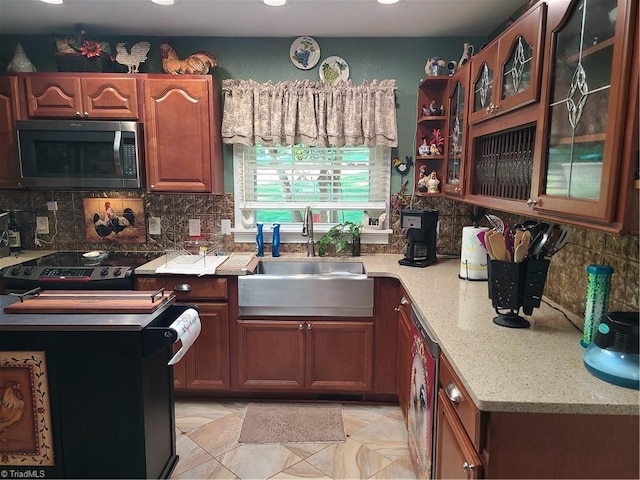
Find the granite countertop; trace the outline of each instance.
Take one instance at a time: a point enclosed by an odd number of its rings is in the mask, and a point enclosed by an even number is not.
[[[609,384],[591,375],[585,368],[582,361],[584,350],[580,345],[581,333],[574,325],[582,320],[570,312],[566,312],[572,323],[560,312],[544,302],[527,319],[532,323],[529,329],[513,329],[497,326],[492,321],[495,313],[489,300],[487,282],[459,280],[459,259],[439,259],[437,263],[422,269],[398,265],[399,254],[381,254],[336,258],[308,257],[298,254],[288,254],[278,258],[264,257],[263,261],[298,261],[302,259],[316,261],[362,261],[370,277],[392,277],[400,280],[416,308],[430,327],[444,354],[450,362],[478,408],[485,411],[595,414],[638,415],[640,411],[640,397],[638,391]],[[135,269],[137,275],[153,275],[157,267],[167,263],[163,256]],[[28,259],[28,251],[24,256],[0,258],[0,267],[11,265]],[[36,257],[47,252],[34,252]]]
[[[529,329],[513,329],[497,326],[492,322],[495,312],[488,297],[488,287],[486,282],[460,280],[458,276],[460,266],[459,259],[441,259],[435,264],[422,269],[397,264],[401,255],[375,254],[355,258],[345,257],[325,259],[335,261],[362,261],[369,276],[392,277],[399,279],[409,295],[414,305],[430,327],[438,341],[443,353],[451,363],[478,408],[484,411],[635,415],[640,411],[638,391],[609,384],[591,375],[585,368],[582,361],[584,350],[580,345],[581,332],[574,324],[581,324],[581,319],[570,312],[566,312],[572,323],[559,311],[544,303],[526,318],[532,323]],[[301,260],[324,261],[321,257],[308,258],[302,255],[289,254],[278,258],[264,257],[263,261],[297,261]],[[153,274],[156,266],[164,264],[161,257],[137,269],[136,274]]]
[[[41,251],[25,251],[18,253],[12,253],[8,256],[0,258],[0,269],[3,268],[14,265],[47,255],[54,253],[56,252],[52,250],[43,250]]]

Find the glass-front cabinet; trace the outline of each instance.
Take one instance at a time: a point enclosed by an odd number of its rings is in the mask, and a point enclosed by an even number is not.
[[[550,10],[549,56],[547,62],[549,70],[541,99],[544,108],[540,119],[546,127],[538,133],[541,156],[539,181],[533,184],[534,196],[530,202],[536,209],[556,211],[604,221],[611,221],[619,188],[619,177],[624,170],[623,151],[625,128],[628,118],[631,55],[637,55],[629,41],[631,37],[633,20],[637,15],[637,2],[626,0],[574,0],[565,12]],[[638,82],[636,70],[636,78],[630,81]]]
[[[472,58],[472,99],[469,119],[471,123],[481,122],[538,100],[545,15],[546,15],[546,4],[542,2],[526,12],[497,39]]]
[[[457,196],[462,195],[464,182],[464,158],[466,139],[465,131],[467,123],[467,101],[470,63],[466,63],[450,78],[448,88],[447,109],[447,135],[446,162],[446,174],[443,186],[443,193]]]

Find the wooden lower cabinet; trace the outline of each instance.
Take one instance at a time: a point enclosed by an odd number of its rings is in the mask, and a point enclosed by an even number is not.
[[[200,302],[198,306],[201,323],[201,331],[197,340],[187,352],[183,358],[174,368],[174,385],[176,389],[219,390],[229,388],[228,312],[227,304],[206,303]],[[175,352],[180,349],[179,344],[174,347]]]
[[[442,388],[438,393],[437,427],[436,454],[436,478],[459,479],[474,479],[481,478],[482,467],[479,457],[456,415],[455,411],[451,407]]]
[[[200,335],[182,359],[174,367],[174,386],[176,390],[193,391],[222,391],[230,389],[230,369],[229,328],[228,279],[220,277],[164,276],[160,277],[136,277],[136,290],[156,291],[162,288],[175,294],[177,303],[193,305],[197,307],[201,323]],[[174,347],[174,352],[178,351],[182,345],[178,342]]]
[[[639,452],[640,426],[638,416],[484,411],[478,410],[452,368],[447,358],[441,355],[436,430],[436,478],[461,479],[486,478],[640,478],[640,461]]]
[[[241,389],[278,391],[287,390],[327,391],[342,392],[350,391],[367,392],[372,389],[373,367],[373,321],[332,321],[299,319],[275,320],[259,320],[241,320],[237,321],[238,337],[238,384]]]

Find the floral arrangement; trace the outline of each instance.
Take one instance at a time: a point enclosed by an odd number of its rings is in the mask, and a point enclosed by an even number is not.
[[[70,36],[58,38],[56,40],[56,46],[59,53],[66,53],[68,54],[79,53],[88,58],[98,57],[104,55],[111,57],[111,50],[108,42],[101,42],[94,40],[89,40],[85,39],[86,32],[81,24],[76,24],[76,29],[77,33],[75,38]]]
[[[430,142],[431,154],[440,155],[443,153],[444,142],[444,138],[442,135],[441,130],[437,128],[433,130],[433,137]]]

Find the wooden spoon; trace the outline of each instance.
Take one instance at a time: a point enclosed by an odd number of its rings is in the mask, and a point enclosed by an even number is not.
[[[504,237],[500,232],[495,234],[489,237],[489,242],[494,255],[497,260],[507,261],[511,261],[511,253],[507,249],[505,243]]]

